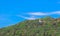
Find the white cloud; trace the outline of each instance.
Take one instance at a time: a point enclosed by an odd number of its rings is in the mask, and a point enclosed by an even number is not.
[[[52,14],[60,14],[60,11],[54,11],[56,12],[52,12]]]
[[[26,14],[25,12],[26,16],[32,16],[30,17],[25,17],[25,14],[24,16],[18,15],[16,16],[21,17],[25,19],[32,20],[38,19],[37,18],[39,17],[36,18],[36,16],[47,16],[58,14],[57,15],[59,14],[60,16],[60,11],[56,11],[52,12],[45,13],[41,12],[30,12]]]
[[[56,15],[60,14],[60,11],[56,11],[54,12],[48,12],[48,13],[36,12],[28,13],[29,15],[40,16],[45,16],[49,15],[58,14]]]
[[[30,13],[27,14],[31,15],[35,15],[39,16],[50,15],[47,13],[37,12],[34,12]]]
[[[31,17],[27,17],[19,15],[17,16],[28,20],[34,20],[37,19],[33,16]]]

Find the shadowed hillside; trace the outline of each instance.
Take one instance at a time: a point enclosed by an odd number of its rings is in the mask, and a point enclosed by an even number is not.
[[[60,18],[56,18],[56,19],[49,17],[44,17],[46,18],[42,18],[34,20],[26,20],[22,22],[18,23],[15,25],[14,25],[0,29],[0,36],[60,36]]]

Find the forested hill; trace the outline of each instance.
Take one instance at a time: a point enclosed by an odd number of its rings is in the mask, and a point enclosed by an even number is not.
[[[14,25],[0,29],[0,36],[60,36],[60,18],[56,18],[56,19],[49,17],[44,17],[46,18],[42,18],[34,20],[26,20],[16,24],[17,25]]]

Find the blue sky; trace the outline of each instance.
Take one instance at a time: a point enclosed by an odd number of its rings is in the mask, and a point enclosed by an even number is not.
[[[60,15],[59,16],[60,12],[60,0],[0,0],[0,28],[8,26],[13,25],[26,19],[32,20],[33,19],[39,18],[43,16],[47,16],[48,15],[54,17],[59,17]]]

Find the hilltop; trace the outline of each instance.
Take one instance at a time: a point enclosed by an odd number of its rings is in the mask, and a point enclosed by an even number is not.
[[[60,18],[55,18],[57,19],[49,17],[44,17],[46,18],[42,18],[34,20],[25,20],[16,24],[17,25],[14,25],[0,29],[0,36],[60,36]],[[40,21],[41,21],[41,22],[40,23]]]

